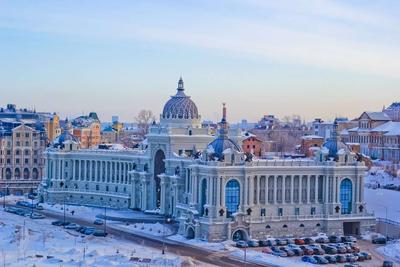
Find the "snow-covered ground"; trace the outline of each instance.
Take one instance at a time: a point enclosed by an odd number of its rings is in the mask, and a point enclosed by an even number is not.
[[[391,175],[384,171],[385,170],[381,167],[372,167],[366,174],[365,179],[365,183],[367,186],[370,185],[376,185],[380,184],[382,186],[387,184],[391,184],[400,185],[400,178],[391,176]]]
[[[294,266],[299,267],[303,267],[318,266],[313,264],[307,263],[301,261],[300,257],[286,258],[284,258],[256,251],[249,249],[247,249],[246,254],[246,261],[247,261],[255,263],[262,265],[276,266],[283,267],[292,267]],[[244,260],[244,250],[237,250],[233,252],[232,251],[231,256],[237,258]]]
[[[367,205],[367,211],[374,212],[376,217],[381,218],[386,218],[386,208],[387,210],[387,218],[394,221],[400,222],[400,192],[398,191],[382,189],[375,189],[365,188],[364,195],[365,200]]]
[[[46,219],[40,220],[34,220],[5,212],[0,209],[0,262],[6,266],[119,266],[135,266],[130,257],[147,258],[152,260],[152,266],[180,266],[182,259],[183,258],[172,254],[162,255],[160,251],[111,236],[105,238],[101,237],[88,236],[82,237],[72,230],[65,230],[59,227],[51,225],[51,220]]]
[[[235,246],[233,248],[234,242],[232,241],[218,242],[214,243],[201,240],[197,239],[188,239],[182,236],[182,235],[177,234],[167,237],[170,241],[171,240],[187,244],[196,247],[212,251],[221,251],[236,250]]]
[[[377,250],[378,252],[391,258],[397,262],[400,263],[400,240],[396,240],[396,241],[389,242],[387,245],[377,248]]]

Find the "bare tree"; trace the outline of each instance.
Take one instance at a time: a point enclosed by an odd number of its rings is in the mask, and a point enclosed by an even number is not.
[[[139,125],[138,126],[141,130],[143,135],[147,134],[148,132],[149,125],[154,121],[155,121],[155,117],[152,111],[150,110],[141,110],[135,118],[135,122]]]

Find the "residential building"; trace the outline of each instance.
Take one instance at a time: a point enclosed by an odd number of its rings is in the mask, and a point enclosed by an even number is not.
[[[90,148],[98,146],[101,142],[101,131],[100,122],[96,113],[92,112],[87,116],[81,116],[72,120],[72,133],[79,141],[80,147],[84,149],[86,148]]]

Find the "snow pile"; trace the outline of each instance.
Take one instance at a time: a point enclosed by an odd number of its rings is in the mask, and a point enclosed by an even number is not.
[[[236,250],[236,248],[232,246],[233,242],[231,241],[218,242],[214,243],[201,240],[197,239],[188,239],[182,236],[182,235],[176,234],[178,235],[169,236],[168,239],[196,247],[212,251],[227,251]]]
[[[379,233],[374,232],[370,232],[368,231],[364,233],[361,236],[362,239],[365,240],[370,241],[374,238],[381,237],[385,237],[385,236]]]
[[[400,263],[400,240],[395,240],[397,241],[389,242],[387,245],[377,248],[377,251],[382,254],[387,256]]]
[[[170,229],[168,225],[164,225],[157,222],[158,223],[136,223],[130,224],[119,222],[108,222],[108,225],[112,228],[122,230],[126,232],[134,233],[139,234],[137,233],[142,233],[147,235],[158,236],[165,236],[172,235],[174,232]]]
[[[135,266],[131,259],[149,259],[152,266],[180,266],[182,261],[181,257],[172,254],[162,255],[160,250],[147,247],[111,236],[106,237],[82,236],[72,230],[66,230],[60,227],[50,225],[52,221],[48,219],[38,220],[33,220],[23,217],[5,212],[0,209],[0,254],[2,261],[4,260],[7,266],[74,266]]]
[[[293,258],[284,258],[272,255],[259,252],[249,249],[247,249],[246,254],[246,261],[251,262],[262,265],[276,266],[283,267],[290,267],[294,266],[299,267],[303,267],[318,266],[313,264],[309,263],[302,262],[300,258],[299,257]],[[238,250],[230,254],[233,257],[244,260],[244,250]]]

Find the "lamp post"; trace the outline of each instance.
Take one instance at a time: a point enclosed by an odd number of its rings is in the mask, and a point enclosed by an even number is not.
[[[162,252],[163,256],[165,253],[165,225],[166,223],[170,223],[171,222],[171,218],[167,217],[164,217],[163,230],[163,237]]]
[[[103,203],[105,203],[104,206],[104,233],[106,233],[107,216],[106,218],[107,214],[106,216],[107,209],[107,206],[105,202]]]

